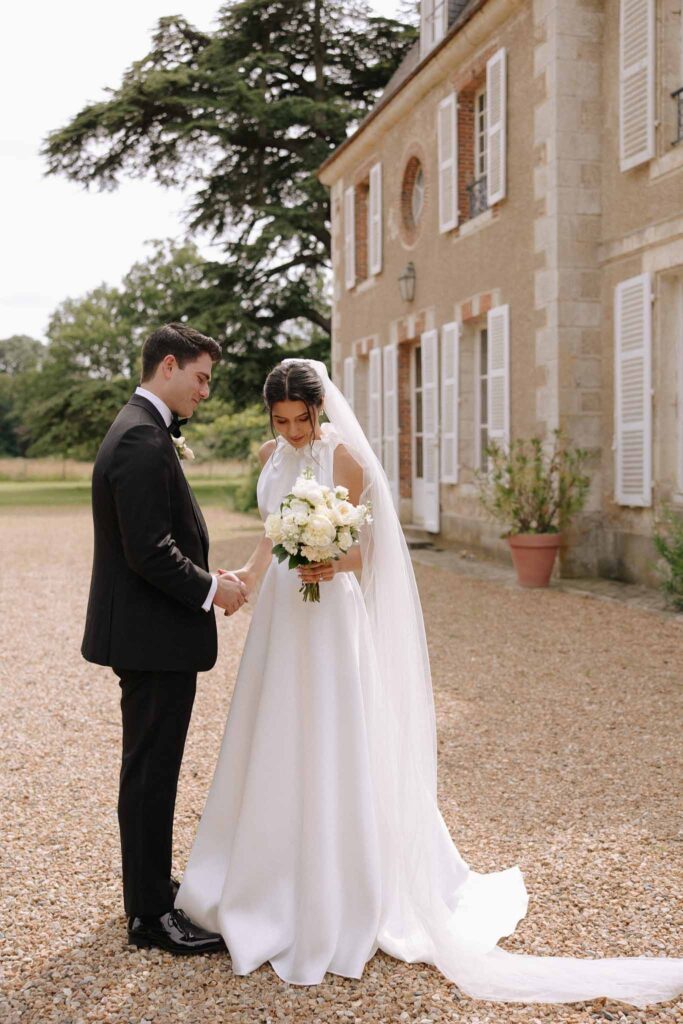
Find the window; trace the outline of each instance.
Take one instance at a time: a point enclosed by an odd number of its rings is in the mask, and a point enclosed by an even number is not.
[[[424,203],[424,173],[422,167],[419,166],[413,183],[411,201],[411,212],[413,223],[417,224],[421,216]]]
[[[414,155],[409,158],[404,171],[401,192],[401,229],[404,242],[410,245],[417,239],[419,229],[428,195],[428,181],[424,171],[422,162],[418,156]]]
[[[674,104],[674,138],[672,144],[675,145],[683,143],[683,5],[678,5],[682,8],[679,12],[680,24],[678,36],[679,57],[678,64],[678,80],[674,82],[675,87],[671,94]]]
[[[368,236],[369,216],[369,177],[357,184],[355,190],[355,211],[354,215],[355,231],[355,256],[356,284],[368,278],[368,246],[369,240]]]
[[[424,58],[444,36],[447,28],[448,20],[448,0],[421,0],[420,58]]]
[[[485,452],[488,441],[488,424],[487,420],[488,410],[488,329],[484,327],[478,330],[476,360],[477,370],[475,380],[475,385],[477,389],[476,400],[476,467],[484,472],[488,466],[488,461]]]
[[[486,120],[486,93],[485,89],[480,89],[475,96],[475,178],[478,179],[486,175],[486,135],[487,131]]]
[[[371,168],[369,173],[364,179],[345,189],[344,196],[344,276],[346,289],[351,289],[369,277],[380,273],[382,266],[382,172],[381,163],[377,163]]]
[[[486,83],[484,75],[480,75],[458,93],[459,116],[458,121],[458,151],[460,155],[458,170],[458,179],[459,207],[462,212],[461,220],[472,219],[488,209],[487,181],[487,140],[488,132]]]

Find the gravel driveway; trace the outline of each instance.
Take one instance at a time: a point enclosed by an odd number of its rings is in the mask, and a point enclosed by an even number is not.
[[[416,571],[428,623],[439,725],[441,809],[464,857],[479,871],[521,864],[531,896],[529,914],[505,948],[541,954],[592,955],[683,955],[680,707],[683,670],[683,634],[678,620],[566,593],[518,591],[421,564]],[[359,981],[332,977],[320,987],[286,987],[267,966],[246,978],[232,977],[228,956],[182,959],[127,947],[120,889],[116,804],[120,733],[117,681],[110,671],[85,664],[79,653],[90,568],[91,540],[90,510],[78,509],[8,510],[0,513],[0,604],[2,717],[0,940],[4,973],[0,1010],[3,1024],[87,1022],[306,1022],[485,1022],[682,1021],[683,1000],[641,1012],[603,1001],[566,1007],[497,1005],[465,999],[431,967],[402,964],[378,953]],[[176,870],[181,874],[212,773],[249,616],[245,611],[219,622],[220,654],[216,669],[201,677],[180,783],[176,820]],[[251,549],[259,525],[254,519],[208,508],[214,566],[235,567]]]

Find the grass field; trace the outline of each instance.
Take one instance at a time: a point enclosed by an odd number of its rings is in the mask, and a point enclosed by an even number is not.
[[[89,480],[29,481],[0,481],[0,508],[23,506],[63,506],[90,505],[91,488]],[[193,490],[200,504],[233,506],[235,493],[243,483],[245,478],[241,476],[233,476],[229,478],[196,478],[191,481]]]

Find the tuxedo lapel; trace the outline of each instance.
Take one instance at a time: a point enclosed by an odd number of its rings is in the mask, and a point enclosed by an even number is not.
[[[208,567],[208,555],[209,539],[207,526],[191,487],[182,468],[167,426],[159,410],[142,395],[134,394],[129,400],[129,404],[142,408],[149,412],[157,423],[168,435],[169,443],[174,451],[174,457],[178,463],[177,472],[182,479],[180,486],[185,487],[189,496],[196,525],[200,536],[205,557]]]
[[[193,509],[199,530],[206,559],[208,564],[208,554],[209,540],[208,529],[199,505],[196,500],[194,493],[181,467],[189,493]]]

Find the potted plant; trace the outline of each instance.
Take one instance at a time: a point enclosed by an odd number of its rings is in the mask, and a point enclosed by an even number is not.
[[[551,449],[547,451],[541,438],[517,439],[507,448],[493,441],[487,445],[488,471],[478,474],[481,502],[491,515],[509,527],[502,535],[507,538],[519,584],[526,587],[544,587],[548,585],[561,539],[561,533],[572,517],[585,506],[590,481],[583,469],[589,454],[586,450],[567,446],[561,432],[555,429]]]

